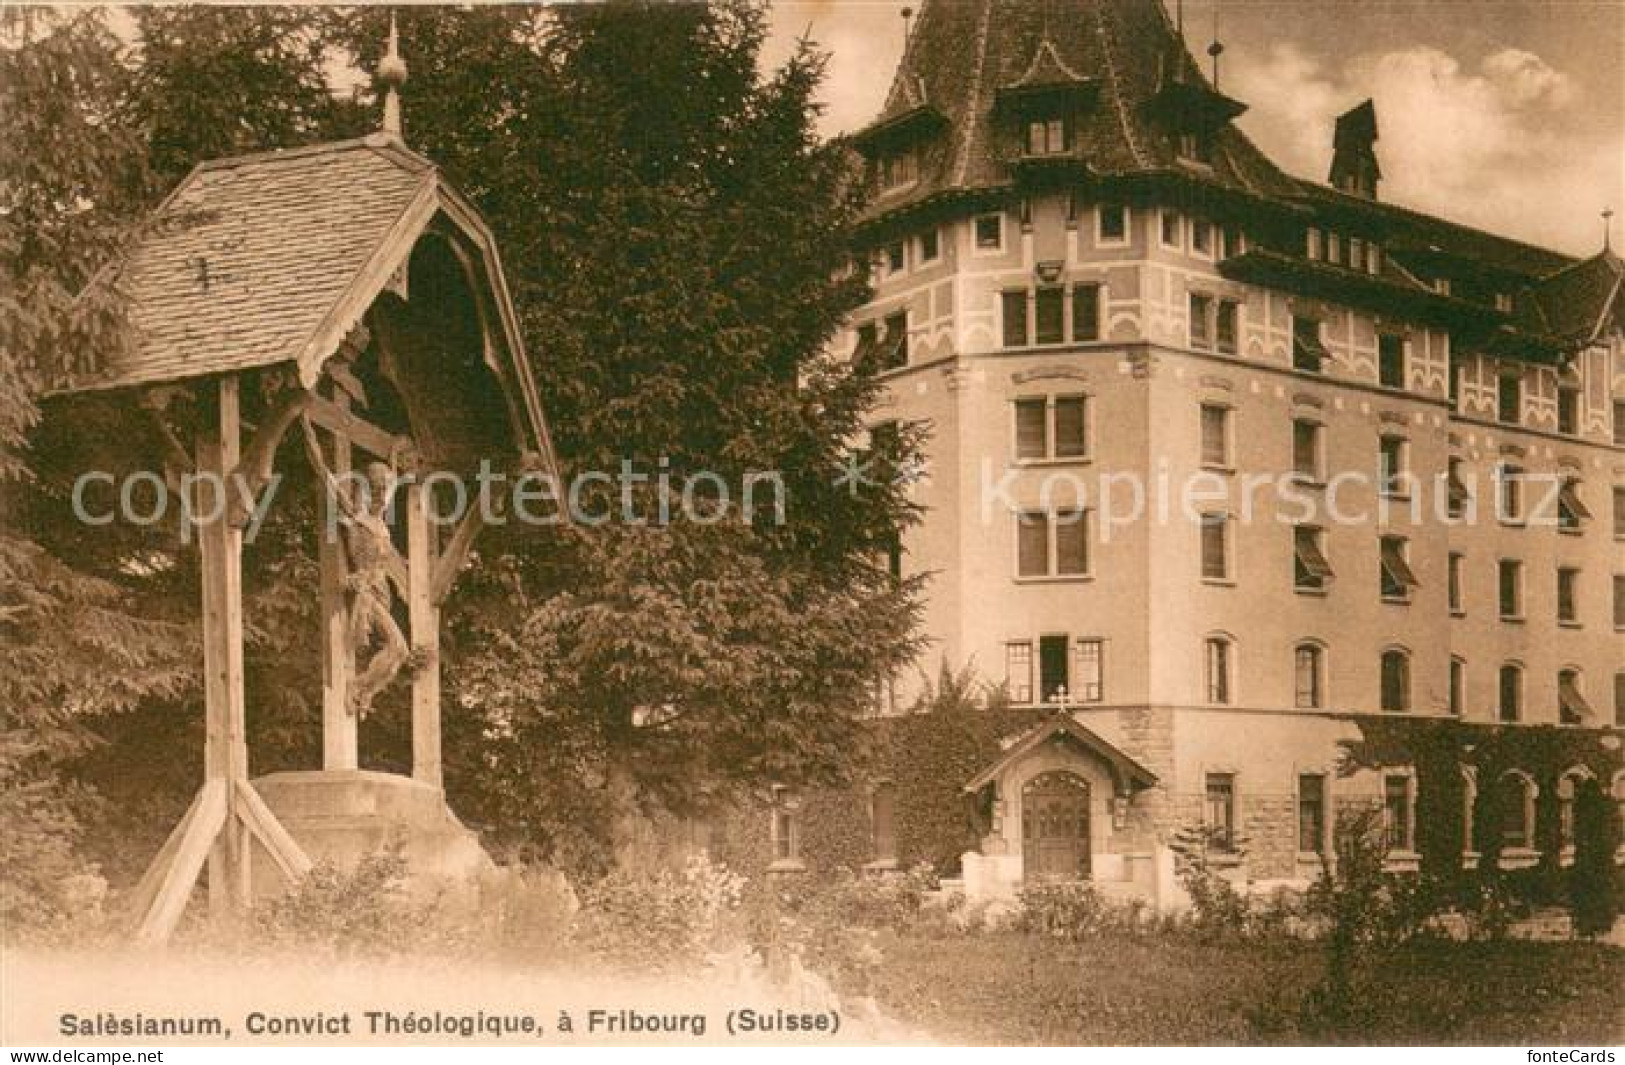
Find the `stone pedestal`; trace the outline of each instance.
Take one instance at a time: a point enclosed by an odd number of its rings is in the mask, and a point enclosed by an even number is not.
[[[440,789],[404,776],[356,769],[275,773],[253,780],[253,787],[314,863],[329,862],[344,870],[352,867],[363,857],[397,848],[407,862],[413,887],[431,892],[470,882],[494,866],[474,835],[450,810]],[[256,855],[253,872],[256,895],[279,893],[286,888],[267,855]]]

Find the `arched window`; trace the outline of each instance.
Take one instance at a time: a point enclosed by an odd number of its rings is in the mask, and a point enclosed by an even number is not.
[[[1501,805],[1503,849],[1526,850],[1534,847],[1535,804],[1537,789],[1533,781],[1520,771],[1510,770],[1498,780],[1497,799]]]
[[[1498,678],[1498,718],[1504,722],[1517,722],[1522,719],[1523,701],[1523,669],[1518,663],[1505,663],[1500,668]]]
[[[1462,766],[1461,771],[1463,782],[1462,835],[1464,855],[1476,854],[1477,850],[1475,837],[1474,814],[1478,790],[1476,767]]]
[[[799,866],[801,862],[801,804],[799,796],[793,789],[776,784],[772,789],[772,802],[770,828],[774,864],[782,868]]]
[[[1206,702],[1215,705],[1231,705],[1234,695],[1235,642],[1228,634],[1215,634],[1207,637],[1204,642],[1204,676]]]
[[[1325,651],[1320,644],[1313,642],[1303,642],[1294,649],[1295,705],[1300,708],[1324,708],[1326,704],[1326,684]]]
[[[1591,777],[1590,772],[1583,767],[1575,767],[1564,773],[1558,782],[1557,789],[1559,804],[1560,844],[1565,848],[1572,848],[1575,843],[1575,799],[1578,787],[1582,781]]]
[[[1382,711],[1390,713],[1403,713],[1409,710],[1411,703],[1410,657],[1408,652],[1399,648],[1392,648],[1383,652],[1381,658],[1381,686],[1380,697]]]

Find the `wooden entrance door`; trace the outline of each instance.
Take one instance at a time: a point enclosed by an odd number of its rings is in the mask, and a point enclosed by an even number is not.
[[[1029,881],[1075,881],[1090,877],[1089,786],[1083,779],[1062,770],[1040,775],[1027,783],[1022,792],[1024,878]]]

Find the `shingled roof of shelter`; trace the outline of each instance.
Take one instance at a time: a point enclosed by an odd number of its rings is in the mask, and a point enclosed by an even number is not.
[[[1611,321],[1625,314],[1625,261],[1612,251],[1606,249],[1591,258],[1576,263],[1545,278],[1532,288],[1532,309],[1538,312],[1540,327],[1549,334],[1575,344],[1589,344],[1606,330]]]
[[[81,391],[165,382],[286,362],[307,365],[329,353],[312,351],[335,332],[340,339],[354,322],[336,323],[334,315],[363,312],[388,278],[380,273],[384,258],[404,252],[450,193],[433,164],[384,134],[366,138],[215,160],[198,165],[162,204],[114,275],[127,295],[135,337],[129,354],[58,391]]]
[[[947,192],[1003,188],[1013,183],[1012,169],[994,148],[994,113],[999,89],[1067,75],[1099,85],[1099,99],[1082,113],[1075,137],[1080,158],[1098,175],[1125,175],[1183,170],[1172,133],[1153,120],[1151,104],[1161,87],[1165,69],[1177,72],[1181,82],[1212,92],[1158,0],[931,0],[923,5],[886,106],[868,130],[884,129],[917,105],[922,94],[949,121],[944,144],[922,157],[920,182],[906,194],[886,197],[871,213],[888,213]],[[1244,192],[1286,197],[1296,186],[1234,126],[1225,126],[1216,140],[1213,168],[1190,168],[1197,179]]]

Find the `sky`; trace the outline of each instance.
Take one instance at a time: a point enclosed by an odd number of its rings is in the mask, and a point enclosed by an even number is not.
[[[1325,180],[1335,116],[1369,97],[1378,107],[1382,199],[1577,255],[1594,254],[1603,244],[1603,209],[1614,208],[1614,247],[1625,247],[1625,0],[1184,0],[1186,37],[1203,62],[1216,17],[1224,47],[1220,88],[1250,106],[1237,123],[1279,166],[1301,176]],[[905,3],[882,0],[780,0],[772,7],[767,62],[780,61],[804,33],[830,54],[829,77],[823,93],[825,134],[861,128],[879,110],[903,48]]]

